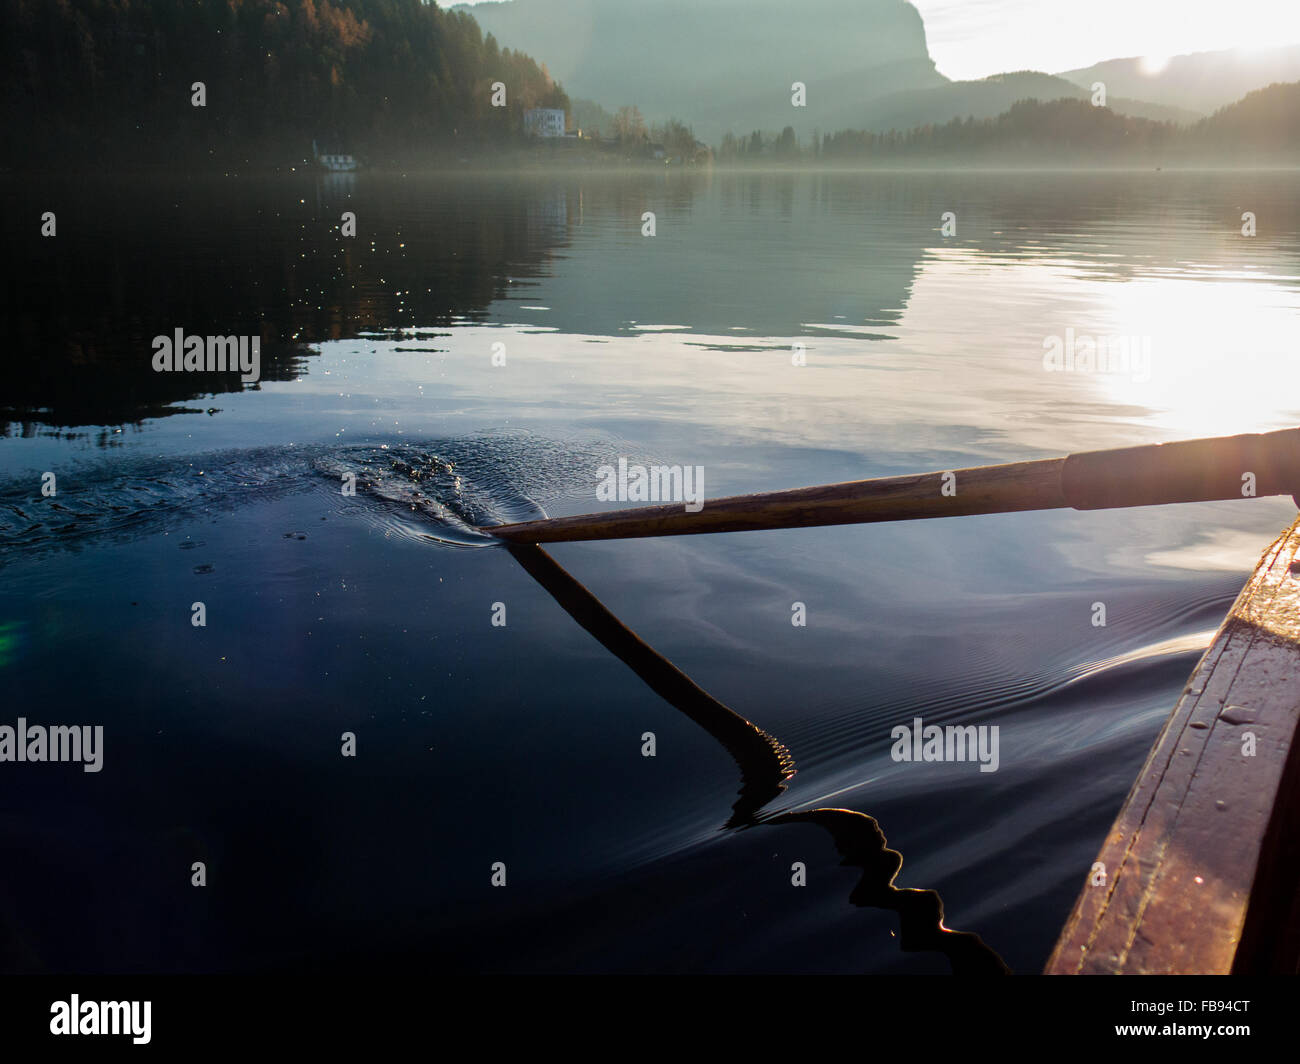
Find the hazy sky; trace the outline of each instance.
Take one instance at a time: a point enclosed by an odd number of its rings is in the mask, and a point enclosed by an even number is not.
[[[1133,56],[1164,56],[1241,47],[1264,47],[1300,42],[1300,4],[1293,0],[1110,0],[912,0],[925,20],[930,53],[941,73],[958,80],[1012,70],[1033,69],[1054,72],[1085,66],[1106,59]]]
[[[1198,51],[1300,43],[1300,0],[1033,0],[912,0],[925,19],[930,52],[940,72],[954,79],[974,78],[1007,71],[1027,69],[1055,72],[1085,66],[1106,59],[1133,56],[1166,56]],[[454,0],[438,0],[446,7]]]

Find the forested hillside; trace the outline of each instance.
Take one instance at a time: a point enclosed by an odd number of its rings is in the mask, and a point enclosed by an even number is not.
[[[0,53],[5,167],[77,162],[151,165],[207,159],[230,163],[285,164],[308,156],[313,138],[334,148],[379,157],[420,157],[485,143],[509,142],[520,136],[523,108],[568,105],[564,92],[532,57],[500,47],[469,16],[411,0],[0,0]],[[492,107],[492,83],[506,84],[506,107]],[[195,82],[202,82],[206,106],[195,106]]]

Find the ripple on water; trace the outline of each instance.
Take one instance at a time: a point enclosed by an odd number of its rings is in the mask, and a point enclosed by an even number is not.
[[[225,513],[302,492],[325,493],[336,499],[343,476],[354,477],[355,495],[347,499],[347,512],[379,527],[387,534],[457,546],[492,546],[499,542],[480,528],[546,517],[546,505],[567,499],[593,499],[597,468],[637,452],[623,440],[601,437],[554,438],[515,432],[496,432],[438,440],[350,446],[261,448],[194,455],[114,457],[113,461],[75,470],[62,481],[57,499],[42,498],[39,479],[29,476],[0,481],[0,566],[13,557],[69,548],[90,541],[129,540],[181,527],[180,522]],[[180,549],[196,549],[203,542],[187,538]],[[303,538],[306,533],[290,531],[288,538]]]
[[[468,473],[457,459],[424,447],[409,445],[356,446],[316,458],[315,469],[340,481],[351,474],[358,497],[364,493],[380,505],[369,507],[363,517],[400,534],[458,546],[493,546],[501,542],[480,528],[546,517],[545,511],[538,503],[517,489],[508,474],[486,467]]]

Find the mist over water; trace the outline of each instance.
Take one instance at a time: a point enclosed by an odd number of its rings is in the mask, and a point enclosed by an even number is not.
[[[8,186],[7,240],[32,263],[0,304],[8,354],[0,402],[0,669],[15,717],[105,726],[105,769],[92,778],[25,764],[4,778],[0,845],[25,872],[0,894],[0,965],[6,970],[220,970],[372,962],[501,971],[947,971],[942,955],[899,952],[893,913],[848,904],[857,876],[814,822],[770,819],[832,805],[871,815],[903,862],[896,885],[938,890],[948,927],[979,934],[1017,972],[1040,969],[1104,835],[1191,669],[1261,551],[1295,511],[1278,499],[1083,514],[1067,511],[898,524],[556,546],[552,555],[626,625],[710,694],[784,745],[798,769],[752,827],[726,827],[741,782],[728,752],[591,638],[506,551],[446,549],[494,543],[476,527],[597,510],[598,467],[625,459],[705,467],[708,497],[1296,425],[1300,402],[1287,388],[1300,290],[1293,174],[1127,172],[1086,174],[832,174],[438,179],[417,177]],[[264,335],[263,379],[257,387],[150,370],[149,336],[174,330]],[[1000,769],[891,761],[890,728],[915,720],[1001,727]],[[1151,338],[1150,375],[1045,370],[1045,340],[1066,332]],[[75,255],[43,247],[15,220],[52,198]],[[174,880],[201,858],[223,878],[202,906],[177,895]],[[484,894],[493,861],[523,888]],[[337,236],[343,209],[361,219],[355,241]],[[355,763],[338,756],[344,730],[361,744]],[[1242,210],[1262,219],[1256,238],[1240,236]],[[807,888],[789,886],[794,861],[809,868]],[[656,237],[639,235],[645,210],[657,213]],[[656,733],[657,757],[640,756],[644,732]],[[43,472],[56,473],[58,495],[41,496]]]

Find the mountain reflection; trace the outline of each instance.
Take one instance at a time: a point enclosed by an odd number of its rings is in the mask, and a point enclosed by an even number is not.
[[[340,174],[315,177],[106,180],[9,183],[5,238],[27,267],[7,288],[0,315],[12,343],[0,421],[49,426],[123,425],[184,411],[175,404],[242,389],[236,375],[152,372],[150,339],[180,328],[190,334],[260,336],[263,381],[287,381],[310,371],[310,343],[482,322],[532,296],[544,277],[549,326],[578,335],[613,335],[647,323],[679,322],[700,334],[785,337],[800,334],[808,321],[858,337],[896,323],[932,232],[898,220],[929,205],[932,194],[897,176],[872,183],[771,174],[726,178],[712,196],[712,178],[700,175],[419,177]],[[774,272],[753,265],[777,241],[789,268]],[[47,239],[31,221],[49,210],[57,217],[57,235]],[[649,209],[659,217],[656,239],[640,236],[642,214]],[[579,268],[555,269],[552,260],[561,252],[573,254]],[[863,222],[860,232],[844,226],[845,211]],[[592,298],[592,277],[601,278],[599,298]]]
[[[152,337],[173,332],[261,337],[263,381],[287,381],[309,371],[309,343],[483,317],[487,305],[506,294],[513,277],[528,276],[565,235],[564,215],[539,214],[536,196],[509,185],[495,188],[489,198],[469,182],[418,182],[376,178],[362,186],[350,175],[252,181],[232,177],[163,182],[157,180],[14,186],[5,237],[27,268],[8,285],[0,313],[10,344],[0,422],[64,426],[130,424],[183,411],[175,405],[209,395],[242,390],[237,374],[155,373],[151,367]],[[28,220],[54,211],[58,235],[45,239]],[[356,237],[344,237],[340,228],[345,210],[356,215]]]

